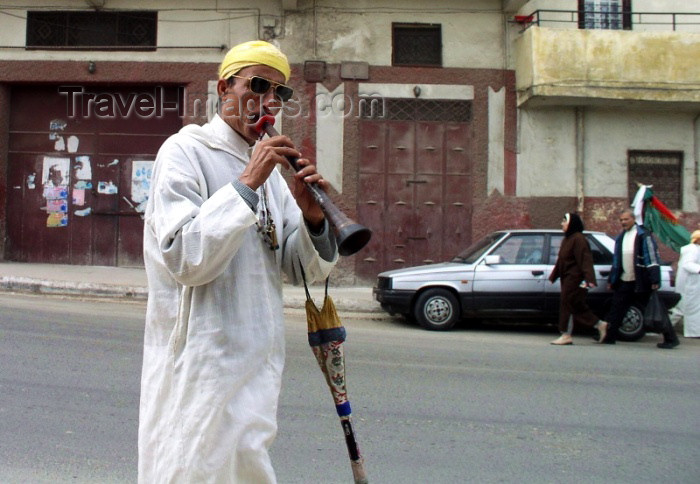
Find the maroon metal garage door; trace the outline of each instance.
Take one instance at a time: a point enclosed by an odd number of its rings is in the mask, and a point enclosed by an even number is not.
[[[147,86],[30,86],[12,87],[8,171],[7,259],[16,261],[119,266],[142,266],[142,211],[146,196],[152,162],[162,141],[181,127],[179,89],[175,87]]]

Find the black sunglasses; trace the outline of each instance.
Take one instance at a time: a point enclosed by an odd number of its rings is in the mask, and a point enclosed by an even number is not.
[[[283,102],[289,101],[293,94],[293,90],[291,87],[257,76],[247,77],[232,75],[232,77],[248,80],[248,86],[251,92],[260,95],[265,95],[274,85],[274,92],[276,97]]]

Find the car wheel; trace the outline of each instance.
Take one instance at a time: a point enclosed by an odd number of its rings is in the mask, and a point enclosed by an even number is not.
[[[450,291],[443,289],[429,289],[419,295],[414,306],[414,315],[418,323],[425,329],[432,330],[442,331],[451,329],[455,325],[459,318],[459,305],[456,297]]]
[[[623,320],[619,329],[619,339],[626,341],[634,341],[638,340],[644,336],[645,332],[643,320],[643,311],[635,306],[630,306],[630,307]]]

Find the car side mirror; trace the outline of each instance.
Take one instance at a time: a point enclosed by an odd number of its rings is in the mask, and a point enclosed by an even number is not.
[[[487,255],[484,259],[484,263],[487,265],[491,265],[500,264],[501,262],[501,256],[499,255]]]

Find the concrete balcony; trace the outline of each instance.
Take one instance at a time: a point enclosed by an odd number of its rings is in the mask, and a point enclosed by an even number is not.
[[[646,108],[693,110],[700,110],[700,34],[683,32],[645,32],[618,30],[557,29],[533,26],[522,33],[515,46],[517,100],[519,106],[535,107],[546,106],[625,106],[642,105]]]

